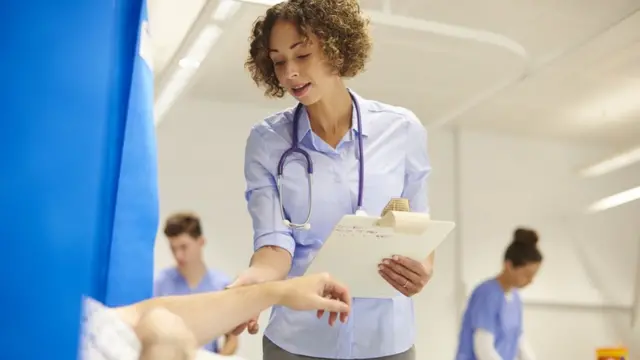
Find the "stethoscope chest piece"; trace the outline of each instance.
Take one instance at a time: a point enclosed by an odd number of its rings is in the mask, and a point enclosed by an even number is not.
[[[283,153],[278,163],[277,172],[277,188],[279,197],[281,217],[285,226],[292,229],[307,230],[311,228],[310,221],[312,213],[313,201],[313,170],[314,172],[313,162],[309,153],[299,146],[298,137],[298,128],[300,116],[303,106],[302,104],[298,104],[294,110],[293,121],[292,146]],[[306,218],[303,223],[294,223],[286,217],[284,206],[283,187],[283,176],[286,159],[295,153],[301,154],[303,156],[306,166],[308,185],[308,210]],[[359,177],[358,200],[356,215],[361,214],[365,214],[363,208],[364,161],[362,132],[362,123],[359,105],[354,95],[350,92],[353,105],[356,111],[356,117],[358,132],[358,145]]]

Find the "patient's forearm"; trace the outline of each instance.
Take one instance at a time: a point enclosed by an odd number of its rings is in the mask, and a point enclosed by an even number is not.
[[[187,326],[194,334],[200,347],[223,335],[262,311],[277,303],[281,296],[280,281],[261,284],[235,288],[217,292],[197,294],[186,296],[177,296],[159,297],[144,301],[125,308],[118,309],[125,320],[133,326],[137,323],[137,319],[140,315],[153,308],[161,307],[181,317]]]

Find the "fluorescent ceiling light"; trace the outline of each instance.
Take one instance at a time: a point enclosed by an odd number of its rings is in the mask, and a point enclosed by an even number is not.
[[[213,20],[222,22],[232,17],[240,9],[241,3],[237,1],[233,0],[220,0],[218,5],[213,14],[212,18]]]
[[[172,76],[160,94],[154,105],[155,121],[156,127],[163,118],[166,113],[171,107],[179,95],[189,82],[190,79],[195,71],[195,69],[184,68],[174,72]]]
[[[190,59],[190,60],[195,62],[202,63],[221,34],[222,32],[221,28],[215,25],[209,25],[204,28],[188,50],[186,58]]]
[[[592,213],[602,211],[622,205],[636,200],[640,199],[640,186],[627,190],[600,200],[591,205],[586,211]]]
[[[187,85],[222,33],[222,31],[217,25],[208,25],[203,29],[187,52],[187,56],[179,61],[179,67],[175,70],[158,97],[154,105],[155,121],[156,126],[160,123],[164,116]]]
[[[184,58],[179,61],[179,65],[181,68],[185,68],[196,69],[200,66],[200,63],[191,59],[187,58]]]
[[[580,175],[584,177],[594,177],[601,176],[631,165],[637,162],[640,162],[640,146],[630,150],[588,167],[580,171]]]

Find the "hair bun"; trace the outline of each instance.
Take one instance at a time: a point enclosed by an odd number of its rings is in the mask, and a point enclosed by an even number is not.
[[[539,239],[537,234],[534,230],[523,228],[519,228],[515,230],[513,240],[514,243],[519,243],[532,246],[536,246]]]

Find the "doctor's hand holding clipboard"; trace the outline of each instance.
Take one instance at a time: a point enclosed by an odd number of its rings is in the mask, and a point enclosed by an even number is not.
[[[290,0],[274,5],[254,23],[251,33],[249,55],[245,64],[255,82],[271,97],[293,96],[298,102],[296,106],[271,115],[253,127],[247,139],[245,157],[246,198],[253,225],[254,252],[250,266],[231,286],[239,286],[303,275],[343,216],[361,213],[379,215],[391,198],[407,198],[412,212],[428,213],[427,181],[431,168],[427,152],[427,132],[419,119],[410,110],[367,99],[346,87],[343,79],[354,77],[362,71],[370,53],[372,43],[367,22],[356,0]],[[392,253],[377,275],[377,261],[368,271],[379,279],[383,278],[401,292],[390,298],[353,298],[352,314],[345,323],[338,322],[331,326],[313,312],[300,312],[274,306],[263,340],[264,360],[303,359],[312,358],[413,360],[415,334],[412,299],[405,295],[415,295],[428,282],[433,266],[433,255],[426,253],[414,259],[394,258]],[[248,327],[250,334],[258,331],[257,323],[253,321],[238,327],[237,333]]]
[[[433,253],[431,253],[426,261],[416,260],[406,256],[398,255],[383,259],[378,267],[379,274],[384,279],[394,288],[405,296],[413,296],[421,291],[431,278],[433,271]],[[410,211],[410,204],[404,199],[392,199],[387,205],[382,213],[383,217],[388,211]]]
[[[402,256],[397,255],[384,259],[379,266],[379,274],[392,286],[398,291],[404,295],[409,297],[419,293],[430,280],[433,272],[433,255],[430,255],[427,261],[421,261]]]

